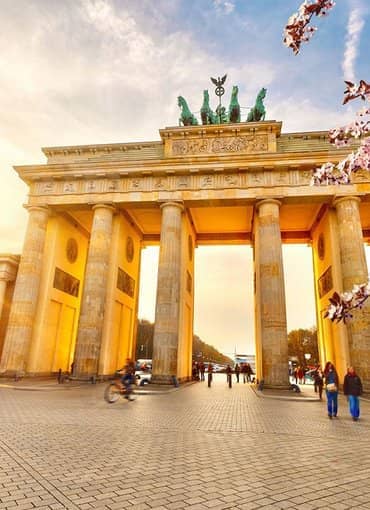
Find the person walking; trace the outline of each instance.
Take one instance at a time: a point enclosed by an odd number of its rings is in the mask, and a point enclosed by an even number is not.
[[[238,363],[236,363],[234,369],[236,377],[236,382],[239,383],[240,371],[240,367]]]
[[[304,376],[304,371],[302,367],[300,365],[297,369],[297,375],[299,382],[299,384],[303,384]]]
[[[199,365],[200,375],[200,379],[201,381],[205,381],[205,365],[202,360],[202,363],[201,361]]]
[[[208,363],[208,370],[207,368],[208,374],[208,387],[211,387],[211,385],[213,377],[213,367],[212,363]]]
[[[229,388],[232,388],[232,369],[229,364],[228,364],[226,368],[227,380]]]
[[[247,378],[247,368],[246,363],[242,363],[241,366],[241,372],[243,376],[243,382],[245,385]]]
[[[328,417],[332,420],[332,417],[337,417],[338,407],[338,388],[339,384],[338,377],[336,370],[333,364],[329,360],[326,364],[324,371],[325,386],[326,390],[327,406]]]
[[[344,393],[347,397],[349,404],[349,411],[352,417],[353,422],[359,420],[360,413],[359,396],[363,393],[362,382],[359,376],[357,375],[353,366],[349,367],[346,376],[345,374],[343,389]]]
[[[314,381],[314,389],[315,393],[319,392],[319,399],[322,400],[323,384],[323,379],[324,375],[321,368],[321,365],[318,365],[315,370],[313,375]]]

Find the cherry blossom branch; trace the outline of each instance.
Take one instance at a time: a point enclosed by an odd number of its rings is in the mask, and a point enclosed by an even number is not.
[[[305,0],[298,9],[298,12],[293,14],[289,19],[284,31],[284,43],[287,47],[291,47],[294,53],[298,55],[302,41],[303,42],[308,42],[313,35],[317,28],[309,25],[313,16],[315,15],[319,17],[327,15],[328,11],[335,6],[335,2],[332,0],[317,0],[312,3],[308,0]]]
[[[363,138],[357,151],[349,154],[346,158],[335,165],[329,162],[314,170],[311,182],[311,185],[346,184],[350,183],[350,177],[352,173],[362,169],[370,171],[370,112],[370,108],[364,108],[356,113],[356,119],[351,123],[343,127],[335,128],[329,131],[329,141],[337,147],[347,146],[352,138],[356,139]],[[344,97],[343,104],[348,102],[357,98],[370,101],[370,85],[361,79],[359,86],[349,82],[345,82],[347,86]]]
[[[329,133],[329,141],[337,147],[347,146],[351,139],[363,138],[357,151],[350,154],[343,160],[336,165],[330,162],[326,163],[313,172],[311,185],[332,184],[349,184],[351,173],[362,169],[370,171],[370,119],[364,119],[364,115],[370,115],[370,108],[365,108],[357,113],[355,121],[343,127],[332,129]],[[306,0],[299,7],[298,13],[294,13],[289,19],[284,31],[284,44],[292,49],[294,53],[298,55],[302,42],[308,42],[317,29],[309,25],[313,16],[323,16],[335,6],[335,2],[330,0],[317,0],[312,3]],[[344,323],[353,317],[352,311],[357,308],[361,309],[366,301],[370,296],[370,279],[369,282],[354,286],[352,291],[339,294],[335,292],[329,300],[330,304],[325,314],[327,318],[338,323],[343,319]],[[360,98],[370,102],[370,85],[361,79],[359,85],[346,81],[347,88],[344,92],[343,104],[355,99]]]
[[[345,324],[348,319],[351,319],[353,316],[351,312],[355,309],[361,309],[370,295],[370,282],[358,285],[354,285],[352,291],[339,294],[336,291],[329,300],[330,304],[323,318],[329,318],[331,321],[339,323],[342,319]]]

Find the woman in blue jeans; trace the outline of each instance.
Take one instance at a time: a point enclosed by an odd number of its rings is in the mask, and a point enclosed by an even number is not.
[[[358,421],[360,413],[359,398],[363,391],[362,386],[362,382],[360,378],[356,373],[354,367],[349,367],[346,375],[344,379],[344,383],[343,388],[344,393],[347,397],[349,404],[349,410],[352,417],[353,421]]]
[[[338,388],[339,382],[337,373],[333,364],[329,360],[326,364],[324,372],[325,383],[327,402],[327,408],[328,416],[331,420],[332,417],[337,417],[338,407]]]

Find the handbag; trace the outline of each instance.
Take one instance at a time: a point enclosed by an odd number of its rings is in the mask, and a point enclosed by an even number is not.
[[[327,383],[326,388],[327,391],[330,392],[335,392],[337,391],[337,387],[335,383]]]

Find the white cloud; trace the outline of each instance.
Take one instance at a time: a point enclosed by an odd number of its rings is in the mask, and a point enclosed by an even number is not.
[[[283,97],[285,98],[274,97],[266,102],[267,120],[277,120],[283,122],[282,129],[283,132],[294,132],[328,130],[336,126],[343,125],[350,121],[353,115],[350,107],[344,107],[334,111],[324,106],[320,107],[314,103],[309,99],[303,99],[298,96]]]
[[[363,11],[359,4],[352,9],[348,20],[344,55],[342,63],[343,79],[354,82],[356,81],[354,68],[359,46],[361,33],[364,26]]]
[[[214,5],[218,13],[226,14],[227,15],[234,11],[235,7],[235,5],[233,1],[229,0],[213,0]]]

